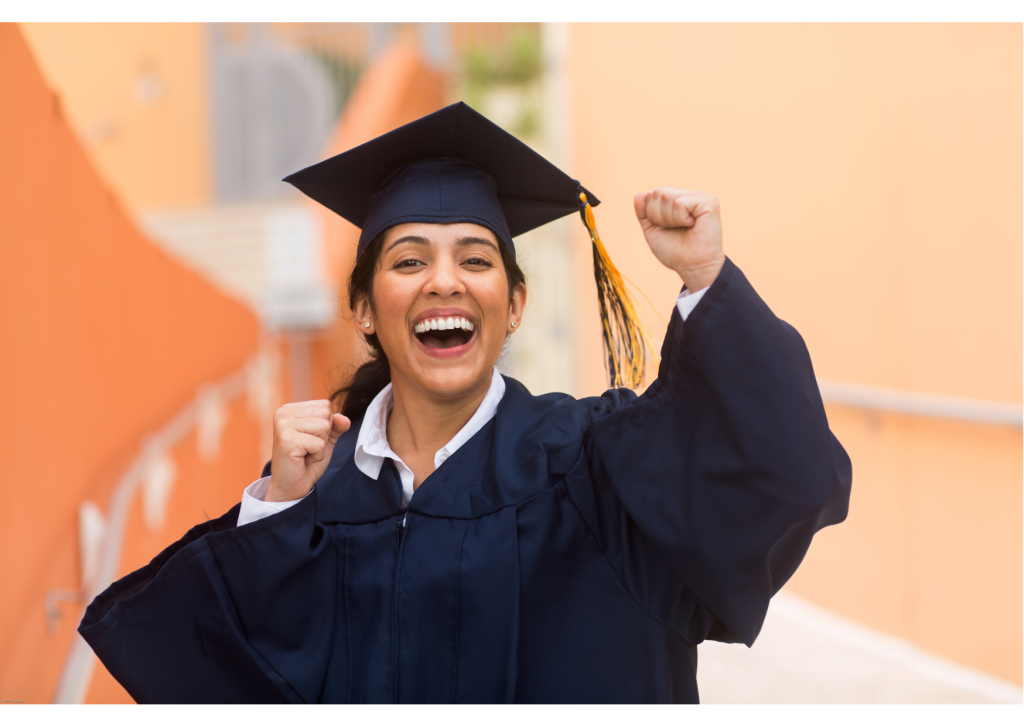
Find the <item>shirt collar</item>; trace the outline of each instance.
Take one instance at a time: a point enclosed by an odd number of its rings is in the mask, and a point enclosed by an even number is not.
[[[390,458],[398,462],[402,461],[389,446],[386,433],[387,418],[393,406],[392,384],[388,383],[369,404],[360,427],[354,452],[354,461],[359,470],[374,480],[378,478],[385,459]],[[435,469],[441,465],[495,416],[499,404],[505,392],[505,381],[495,367],[492,371],[491,384],[481,404],[468,422],[450,441],[435,454]]]

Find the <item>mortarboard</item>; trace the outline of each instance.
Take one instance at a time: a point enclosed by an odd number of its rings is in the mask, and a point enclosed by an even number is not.
[[[578,211],[591,236],[608,370],[612,386],[627,384],[636,387],[642,384],[646,341],[622,277],[606,253],[596,229],[592,208],[600,202],[595,196],[531,148],[460,101],[283,179],[361,229],[357,254],[361,254],[379,234],[394,225],[409,222],[447,223],[472,222],[488,228],[515,254],[513,237]]]

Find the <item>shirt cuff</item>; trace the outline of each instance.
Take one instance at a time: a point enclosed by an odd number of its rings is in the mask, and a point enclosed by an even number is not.
[[[676,305],[681,317],[684,322],[697,305],[709,288],[704,288],[696,292],[692,292],[685,288],[676,299]]]
[[[302,499],[280,502],[268,502],[264,500],[268,490],[271,477],[267,476],[252,483],[244,490],[237,525],[240,527],[284,510],[303,500]]]

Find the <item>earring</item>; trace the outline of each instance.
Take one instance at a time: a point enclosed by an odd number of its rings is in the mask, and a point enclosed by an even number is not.
[[[370,326],[370,322],[365,322],[364,325],[364,327],[369,328]]]
[[[511,325],[513,328],[516,327],[517,322],[513,321],[512,320]]]

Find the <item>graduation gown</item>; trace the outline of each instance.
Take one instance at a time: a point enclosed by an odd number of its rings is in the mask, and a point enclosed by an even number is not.
[[[534,396],[510,377],[495,417],[423,482],[404,511],[399,476],[388,459],[376,481],[357,470],[353,456],[359,422],[338,440],[329,467],[308,497],[280,513],[237,528],[238,504],[220,518],[197,526],[141,569],[114,583],[88,607],[79,630],[111,673],[140,702],[697,702],[697,645],[706,639],[753,644],[772,597],[794,572],[818,529],[845,519],[851,483],[851,461],[829,429],[806,347],[794,328],[775,317],[734,264],[729,261],[685,324],[673,309],[657,380],[639,397],[624,388],[580,400],[561,394]]]

